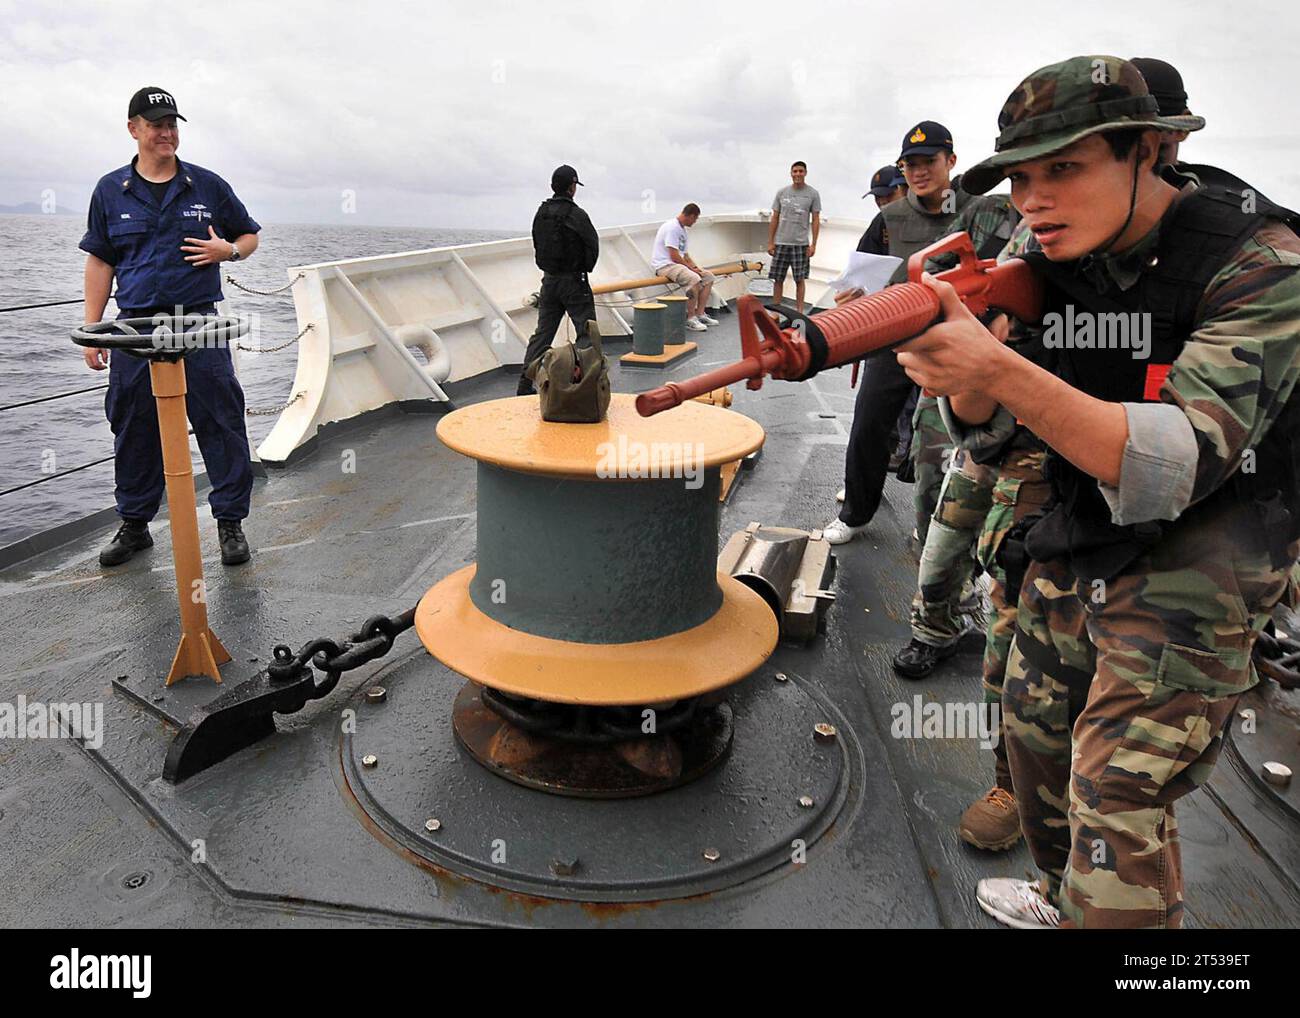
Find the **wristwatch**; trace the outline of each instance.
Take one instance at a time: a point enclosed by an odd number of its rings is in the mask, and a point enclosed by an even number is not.
[[[239,261],[242,256],[236,244],[232,241],[230,244],[232,252],[228,260],[234,262]]]

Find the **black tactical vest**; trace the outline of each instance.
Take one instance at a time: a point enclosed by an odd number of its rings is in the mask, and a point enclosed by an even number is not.
[[[1104,295],[1078,273],[1078,263],[1051,263],[1040,251],[1023,255],[1037,269],[1048,290],[1043,314],[1069,315],[1068,306],[1092,316],[1150,314],[1150,357],[1135,360],[1130,349],[1062,348],[1046,351],[1056,374],[1071,385],[1098,398],[1114,402],[1158,402],[1161,384],[1197,323],[1197,311],[1207,285],[1265,219],[1277,219],[1296,230],[1296,214],[1269,202],[1231,175],[1210,167],[1195,167],[1202,186],[1182,200],[1160,225],[1160,235],[1137,283],[1124,292],[1113,286]],[[1054,452],[1045,466],[1054,491],[1054,506],[1028,536],[1027,549],[1039,561],[1067,557],[1075,574],[1085,580],[1112,578],[1161,538],[1168,523],[1152,521],[1122,527],[1111,522],[1111,512],[1094,479]],[[1217,491],[1184,511],[1181,520],[1223,509],[1223,499],[1255,506],[1276,568],[1284,566],[1286,547],[1300,535],[1300,443],[1290,441],[1300,425],[1300,392],[1296,390],[1256,451],[1256,470],[1248,475],[1239,470]],[[1176,184],[1184,182],[1175,171],[1166,170],[1167,179]]]
[[[552,197],[542,203],[533,221],[532,232],[536,264],[543,272],[558,273],[572,273],[584,271],[585,255],[581,239],[567,224],[574,207],[572,200],[565,197]]]

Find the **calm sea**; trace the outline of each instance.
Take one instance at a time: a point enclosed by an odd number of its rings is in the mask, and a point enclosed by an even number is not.
[[[112,437],[103,410],[102,390],[0,413],[0,491],[113,454]],[[221,266],[224,273],[255,289],[270,290],[286,284],[288,266],[502,238],[512,234],[487,231],[287,225],[265,227],[257,254],[247,262]],[[107,382],[107,372],[90,371],[69,338],[69,330],[82,322],[82,306],[76,305],[0,314],[0,406]],[[85,221],[76,216],[0,215],[0,308],[81,297],[84,254],[77,249]],[[0,546],[114,504],[112,461],[0,497]],[[274,354],[240,353],[241,377],[249,409],[273,409],[288,400],[296,362],[296,345]],[[292,300],[287,296],[259,297],[225,284],[225,294],[236,313],[260,312],[261,333],[243,340],[246,345],[272,348],[298,333]],[[275,415],[248,417],[249,433],[259,443],[275,423]],[[196,471],[202,463],[193,444]],[[111,301],[106,316],[117,314]],[[208,511],[201,499],[200,515]]]

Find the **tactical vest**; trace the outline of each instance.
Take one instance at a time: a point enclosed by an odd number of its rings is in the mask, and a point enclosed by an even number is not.
[[[925,210],[918,199],[909,192],[904,199],[890,203],[881,210],[888,243],[888,253],[904,260],[890,277],[889,284],[907,281],[907,261],[912,255],[933,243],[949,231],[961,210],[974,198],[959,186],[960,177],[952,178],[949,185],[955,198],[954,211],[935,214]]]
[[[560,273],[583,272],[585,264],[583,245],[576,232],[567,225],[574,206],[573,202],[567,198],[552,197],[541,204],[533,222],[532,232],[536,264],[543,272]]]
[[[1077,263],[1052,263],[1039,251],[1022,256],[1034,266],[1048,287],[1044,313],[1067,314],[1066,306],[1094,315],[1138,313],[1151,315],[1150,357],[1135,360],[1130,349],[1051,349],[1055,373],[1074,387],[1109,402],[1159,402],[1161,384],[1197,324],[1197,310],[1208,284],[1266,218],[1279,220],[1296,230],[1297,216],[1254,193],[1255,212],[1244,212],[1244,187],[1208,182],[1184,198],[1160,224],[1160,236],[1137,282],[1125,292],[1114,287],[1103,295],[1077,273]],[[1027,536],[1028,551],[1039,561],[1067,557],[1076,576],[1086,581],[1112,578],[1159,540],[1170,523],[1157,521],[1121,526],[1111,523],[1111,512],[1094,479],[1054,452],[1049,454],[1045,471],[1053,486],[1055,505]],[[1223,486],[1182,513],[1180,521],[1206,517],[1226,508],[1225,501],[1254,506],[1275,568],[1285,567],[1287,546],[1300,535],[1300,443],[1290,442],[1300,426],[1300,392],[1295,391],[1257,449],[1254,473],[1235,472]]]

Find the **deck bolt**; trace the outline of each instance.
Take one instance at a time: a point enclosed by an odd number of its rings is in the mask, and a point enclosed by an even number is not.
[[[704,859],[710,862],[717,862],[721,857],[721,853],[715,848],[708,848],[704,850],[703,855]]]
[[[386,701],[387,692],[385,688],[381,686],[373,686],[367,692],[366,697],[368,702],[373,703],[380,703]]]
[[[436,832],[441,829],[441,821],[436,818],[428,818],[424,824],[426,831],[431,833]]]
[[[837,734],[836,726],[824,722],[814,725],[814,738],[820,742],[828,742],[836,738]]]
[[[362,757],[362,765],[366,768],[373,768],[377,766],[378,760],[376,756],[372,754],[368,754]]]
[[[780,682],[784,682],[788,681],[788,676],[783,672],[776,672],[775,677],[776,681]]]
[[[576,872],[579,866],[579,859],[575,856],[567,856],[565,857],[558,857],[552,860],[550,866],[553,875],[562,877],[573,876]]]
[[[1278,787],[1285,787],[1289,785],[1292,775],[1291,768],[1284,764],[1274,761],[1267,761],[1262,766],[1262,775],[1267,782]]]
[[[814,799],[810,796],[805,794],[799,797],[798,802],[799,806],[803,808],[811,808],[814,804]]]

